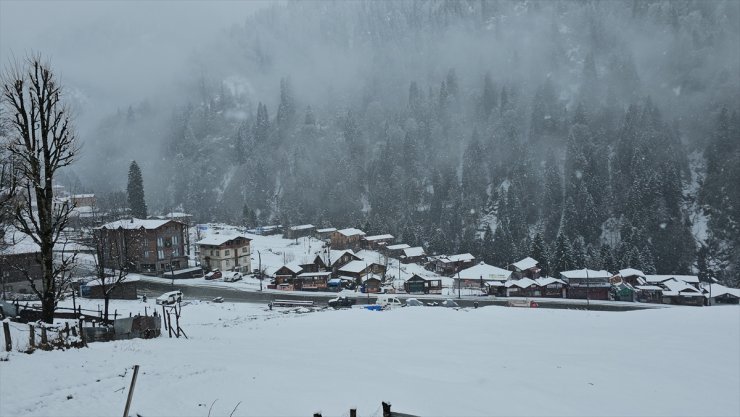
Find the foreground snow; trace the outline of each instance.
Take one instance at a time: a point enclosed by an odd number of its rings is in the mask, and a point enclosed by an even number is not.
[[[268,311],[251,304],[195,303],[183,307],[182,326],[191,339],[133,340],[91,344],[90,348],[63,352],[9,353],[7,362],[0,362],[0,415],[78,416],[121,415],[131,374],[129,367],[141,364],[131,414],[206,416],[213,401],[212,416],[226,416],[241,402],[233,416],[305,416],[321,409],[324,415],[346,415],[349,408],[357,406],[360,416],[380,415],[379,406],[383,400],[392,402],[394,410],[426,416],[553,415],[740,415],[740,309],[734,306],[707,309],[681,308],[616,313],[494,307],[466,310],[418,307],[379,312],[357,309],[299,314],[285,310]],[[115,302],[118,312],[141,309],[141,302]]]

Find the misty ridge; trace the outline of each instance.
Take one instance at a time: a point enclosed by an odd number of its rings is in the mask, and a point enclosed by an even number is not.
[[[247,226],[275,224],[358,227],[369,233],[391,233],[405,243],[426,246],[428,253],[471,253],[493,265],[505,265],[537,251],[548,272],[585,267],[611,270],[632,266],[648,273],[688,273],[692,270],[737,286],[740,267],[740,119],[740,3],[732,1],[469,1],[313,2],[301,1],[267,6],[235,25],[226,26],[192,48],[186,65],[159,81],[159,87],[82,128],[84,151],[79,162],[66,172],[64,181],[70,189],[97,193],[101,208],[115,209],[125,203],[126,172],[132,159],[141,166],[148,207],[154,212],[186,211],[198,222],[220,221]]]

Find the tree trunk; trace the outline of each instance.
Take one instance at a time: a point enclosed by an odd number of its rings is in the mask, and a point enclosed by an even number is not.
[[[109,314],[109,305],[110,297],[108,294],[104,294],[104,319],[107,323],[108,320]]]
[[[46,291],[42,300],[42,320],[47,323],[53,323],[54,319],[54,314],[56,305],[54,294],[52,291]]]

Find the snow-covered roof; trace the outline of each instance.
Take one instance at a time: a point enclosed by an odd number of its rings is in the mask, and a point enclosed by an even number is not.
[[[565,281],[556,278],[550,277],[541,277],[543,278],[538,278],[534,281],[540,286],[544,286],[549,285],[555,283],[559,283],[565,285]]]
[[[505,286],[508,288],[514,286],[524,289],[534,285],[538,286],[537,282],[534,280],[527,278],[521,278],[523,279],[515,280],[509,280],[505,282]]]
[[[99,229],[138,229],[143,228],[149,230],[156,229],[170,222],[177,222],[174,220],[166,219],[162,220],[156,219],[145,219],[129,218],[131,219],[119,220],[107,223],[99,227]]]
[[[141,279],[137,276],[125,276],[121,282],[121,284],[136,282]],[[103,285],[99,279],[94,279],[84,284],[84,286],[91,287]],[[112,285],[117,279],[117,277],[108,277],[105,282],[106,285]]]
[[[34,242],[32,238],[13,227],[9,227],[3,236],[4,244],[0,246],[0,255],[16,255],[34,253],[40,252],[40,246]]]
[[[675,279],[670,279],[661,283],[670,291],[667,292],[675,293],[679,293],[683,294],[687,292],[690,293],[701,293],[697,288],[683,281],[679,281]],[[664,290],[664,294],[669,295],[673,294],[667,294]]]
[[[284,267],[294,273],[299,273],[302,271],[302,267],[296,262],[291,262],[289,263],[284,265],[276,270],[276,271]]]
[[[367,241],[371,241],[384,240],[393,239],[394,237],[393,235],[387,234],[380,234],[382,235],[365,236],[363,239]]]
[[[340,268],[339,271],[341,272],[358,273],[364,270],[368,265],[365,261],[353,260]]]
[[[642,271],[632,268],[625,268],[627,269],[623,269],[619,270],[619,274],[621,277],[636,276],[641,277],[645,277],[645,275]]]
[[[310,229],[315,228],[315,226],[311,224],[306,224],[302,225],[292,226],[289,228],[289,230],[294,231],[306,230]]]
[[[712,284],[703,286],[703,290],[707,292],[706,293],[707,297],[711,295],[712,298],[728,294],[736,297],[740,298],[740,289],[736,288],[730,288],[720,284],[712,283]]]
[[[480,263],[472,267],[463,270],[459,272],[460,279],[482,279],[487,281],[494,280],[503,281],[509,279],[511,275],[511,271],[506,270],[495,266],[489,265],[481,261]]]
[[[647,282],[652,283],[660,283],[672,279],[689,283],[699,283],[699,280],[697,276],[687,275],[645,275]]]
[[[527,257],[517,262],[512,264],[513,267],[520,271],[524,271],[525,270],[536,267],[538,263],[538,261],[530,257]]]
[[[297,276],[299,277],[326,277],[330,276],[333,272],[305,272],[307,273],[302,273]]]
[[[328,233],[333,232],[338,230],[335,228],[323,228],[321,229],[320,229],[315,230],[319,233]]]
[[[421,247],[409,247],[411,248],[407,248],[403,249],[404,255],[407,257],[414,257],[423,256],[425,253],[423,248]]]
[[[347,237],[361,235],[359,236],[364,236],[365,234],[364,232],[358,229],[354,228],[347,228],[345,229],[337,230],[337,232]]]
[[[649,285],[639,285],[634,287],[638,290],[649,291],[661,291],[663,290],[661,287]]]
[[[562,271],[561,274],[564,277],[568,279],[582,279],[611,278],[612,275],[608,272],[604,270],[597,270],[580,269],[578,270]]]
[[[396,250],[400,250],[408,248],[410,248],[411,247],[407,244],[403,243],[401,244],[390,245],[386,246],[387,251],[388,250],[392,250],[390,251]]]
[[[237,238],[242,238],[248,240],[252,240],[244,235],[238,234],[230,235],[232,234],[213,234],[195,243],[198,245],[206,245],[219,246]]]
[[[423,276],[416,274],[414,274],[409,278],[404,281],[407,281],[415,277],[421,278],[422,279],[426,281],[441,281],[442,279],[442,277],[434,276],[431,277],[427,276]]]
[[[72,198],[94,198],[95,196],[95,194],[76,194],[72,195]]]
[[[171,212],[166,214],[162,217],[169,218],[174,218],[193,217],[191,216],[193,215],[182,212]]]
[[[439,257],[438,260],[446,263],[459,262],[469,262],[475,260],[475,258],[472,254],[468,253],[462,253],[464,254],[459,254]]]
[[[330,250],[329,254],[323,251],[317,254],[317,256],[320,256],[322,260],[325,264],[330,266],[337,262],[345,253],[349,253],[351,255],[356,256],[354,252],[350,249],[345,250]],[[331,259],[331,265],[330,261]]]

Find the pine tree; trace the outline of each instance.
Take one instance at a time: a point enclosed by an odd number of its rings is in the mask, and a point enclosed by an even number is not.
[[[574,269],[574,262],[572,249],[570,244],[564,234],[560,233],[557,238],[555,245],[555,249],[552,258],[552,276],[557,277],[561,272]]]
[[[145,201],[145,197],[142,177],[140,169],[136,161],[132,161],[129,168],[127,191],[129,208],[132,216],[136,218],[145,219],[147,218],[147,207]]]
[[[549,265],[550,263],[546,245],[541,232],[537,232],[535,236],[532,241],[529,252],[529,256],[537,261],[541,270],[540,273],[543,276],[548,276],[549,272]]]

